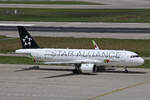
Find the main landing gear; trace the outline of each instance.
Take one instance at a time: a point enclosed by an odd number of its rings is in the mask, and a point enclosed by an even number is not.
[[[80,68],[81,64],[75,64],[75,69],[73,70],[73,74],[81,74],[82,72]]]
[[[37,70],[41,68],[37,65],[36,65],[32,67],[32,69],[36,69]]]

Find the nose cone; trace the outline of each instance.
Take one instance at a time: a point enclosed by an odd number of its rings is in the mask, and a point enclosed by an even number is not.
[[[143,65],[144,63],[144,59],[140,57],[138,61],[139,66],[140,65]]]

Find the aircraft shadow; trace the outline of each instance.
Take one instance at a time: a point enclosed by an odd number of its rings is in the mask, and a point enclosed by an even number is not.
[[[34,66],[33,67],[25,68],[18,70],[14,71],[17,72],[23,71],[36,70],[51,71],[68,71],[72,73],[57,75],[45,77],[41,78],[44,79],[55,78],[64,77],[78,75],[98,75],[96,73],[115,73],[130,74],[145,74],[148,72],[134,71],[130,71],[130,69],[128,73],[126,73],[123,71],[112,69],[103,70],[99,70],[95,73],[86,73],[78,74],[74,74],[72,71],[75,69],[67,69],[53,68],[42,68]]]
[[[42,78],[44,79],[55,78],[70,76],[79,75],[95,75],[97,74],[90,73],[86,73],[78,74],[71,73],[67,74],[64,74],[52,76]]]
[[[41,68],[37,66],[31,66],[33,67],[23,68],[19,70],[14,71],[17,72],[23,71],[36,70],[42,70],[45,71],[43,70],[48,71],[71,71],[71,72],[75,69],[64,69],[60,68],[62,69],[58,68]],[[101,70],[102,69],[96,71],[98,72],[95,73],[124,73],[126,72],[119,70],[111,69]],[[136,71],[130,71],[130,69],[128,73],[131,74],[145,74],[148,72]],[[86,73],[82,73],[86,75],[90,75],[92,74]]]
[[[34,70],[38,70],[51,71],[69,71],[73,73],[64,74],[52,76],[41,78],[43,79],[54,78],[63,77],[77,75],[97,75],[93,73],[86,73],[78,74],[74,74],[73,71],[75,69],[66,69],[52,68],[43,68],[32,66],[34,67],[24,68],[20,70],[16,70],[15,72],[25,71]]]
[[[47,77],[43,77],[42,79],[46,79],[53,78],[65,77],[69,76],[78,75],[80,74],[76,74],[70,73],[68,74],[64,74],[52,76]]]
[[[127,73],[123,71],[115,70],[106,70],[104,71],[98,71],[98,73],[120,73],[125,74],[123,73],[128,74],[146,74],[148,72],[136,71],[130,71],[130,69]]]
[[[28,68],[23,68],[19,70],[14,71],[17,72],[24,71],[35,70],[39,70],[52,71],[73,71],[73,69],[65,69],[53,68],[46,68],[34,67],[30,67]]]

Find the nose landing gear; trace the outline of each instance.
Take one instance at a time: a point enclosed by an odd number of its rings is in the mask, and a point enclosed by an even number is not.
[[[123,72],[128,73],[127,67],[125,65],[124,70],[125,71]]]

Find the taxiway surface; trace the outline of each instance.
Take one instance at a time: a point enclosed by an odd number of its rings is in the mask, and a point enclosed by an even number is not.
[[[149,92],[150,94],[150,69],[143,69],[131,68],[129,73],[122,73],[123,69],[118,69],[111,71],[104,72],[100,72],[95,75],[96,74],[90,75],[72,75],[71,71],[74,67],[66,66],[41,65],[39,69],[35,69],[37,70],[30,68],[34,65],[25,65],[5,64],[0,64],[0,100],[148,100],[150,97]]]
[[[81,32],[41,32],[29,31],[32,36],[36,36],[47,37],[67,37],[82,38],[109,38],[124,39],[150,39],[150,34],[144,33],[139,34],[135,33],[125,34],[127,33],[101,33],[93,32],[89,33]],[[19,37],[18,32],[16,31],[0,31],[0,35],[2,35],[10,37]]]
[[[68,22],[25,22],[7,21],[1,21],[0,28],[0,35],[3,35],[11,37],[18,37],[18,33],[16,30],[16,26],[19,26],[36,27],[31,29],[35,31],[28,30],[33,36],[43,36],[60,37],[74,37],[81,38],[79,37],[92,38],[110,38],[129,39],[150,39],[149,28],[150,30],[150,24],[148,23],[94,23]],[[39,28],[42,26],[43,28]],[[42,29],[42,31],[40,30]]]
[[[71,9],[69,8],[76,9],[133,9],[146,8],[150,8],[150,1],[148,0],[141,0],[143,1],[139,0],[91,0],[93,1],[89,0],[78,0],[80,1],[84,1],[95,2],[105,4],[103,5],[54,5],[38,4],[0,4],[0,7],[9,8],[60,8]],[[73,0],[69,0],[71,1]]]

